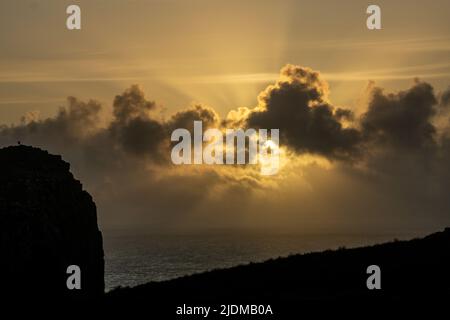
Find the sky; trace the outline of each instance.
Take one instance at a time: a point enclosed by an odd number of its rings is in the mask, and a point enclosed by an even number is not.
[[[143,228],[163,230],[202,230],[210,228],[247,228],[307,232],[332,232],[342,230],[435,230],[450,224],[450,201],[447,196],[450,154],[449,129],[450,42],[449,1],[376,1],[381,8],[382,30],[366,29],[367,1],[308,1],[292,0],[238,1],[124,0],[66,1],[8,0],[0,2],[0,145],[8,145],[18,140],[61,154],[72,166],[72,170],[96,200],[101,225],[107,228]],[[257,170],[248,166],[173,166],[170,162],[170,131],[188,125],[195,120],[202,120],[211,127],[235,126],[280,129],[283,158],[281,171],[274,177],[261,177]],[[81,8],[82,30],[66,30],[66,6],[77,3]]]

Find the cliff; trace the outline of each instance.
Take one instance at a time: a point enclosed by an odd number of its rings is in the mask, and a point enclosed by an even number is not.
[[[96,206],[91,197],[82,187],[81,183],[75,179],[69,169],[69,164],[63,161],[60,156],[52,155],[41,149],[20,145],[0,149],[0,291],[2,295],[12,297],[19,294],[22,299],[28,295],[41,298],[50,296],[65,297],[91,297],[104,294],[104,262],[102,242],[102,236],[97,224]],[[69,276],[66,272],[69,265],[78,265],[81,271],[81,290],[68,290],[66,281]]]

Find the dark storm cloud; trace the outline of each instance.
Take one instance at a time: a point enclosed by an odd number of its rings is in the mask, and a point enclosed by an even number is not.
[[[144,117],[136,117],[138,118],[131,119],[125,123],[113,123],[110,128],[112,134],[126,151],[138,155],[155,155],[158,151],[162,141],[165,137],[164,127],[157,121]]]
[[[156,108],[155,102],[146,100],[145,95],[142,89],[137,85],[133,85],[124,91],[121,95],[117,95],[114,100],[113,105],[113,113],[116,121],[125,123],[130,120],[140,117],[148,117],[148,112],[151,110]]]
[[[347,158],[355,154],[360,138],[359,132],[353,128],[344,128],[340,120],[344,118],[351,118],[352,112],[341,108],[336,109],[327,102],[328,87],[326,83],[320,79],[319,73],[299,66],[288,65],[281,70],[281,76],[275,85],[269,87],[259,95],[260,107],[249,114],[247,120],[249,127],[264,128],[275,128],[280,129],[280,144],[288,146],[299,153],[313,153],[323,155],[330,158]]]
[[[193,121],[203,121],[203,129],[210,128],[215,128],[219,127],[219,117],[215,110],[211,108],[199,105],[196,105],[192,107],[185,110],[180,111],[174,114],[170,119],[167,124],[170,132],[178,128],[185,128],[192,132],[193,130]]]
[[[234,113],[233,123],[246,123],[247,127],[266,128],[280,128],[281,144],[300,154],[307,153],[318,154],[330,159],[361,161],[369,156],[367,150],[374,147],[379,151],[388,148],[400,148],[415,151],[424,148],[423,152],[432,152],[437,146],[438,136],[434,121],[437,116],[441,116],[449,99],[449,90],[436,94],[430,84],[416,80],[413,86],[407,90],[396,93],[385,93],[382,88],[377,87],[371,82],[368,87],[370,97],[367,109],[358,119],[350,109],[333,106],[328,99],[328,86],[318,72],[299,66],[287,65],[281,70],[280,79],[273,85],[268,86],[259,96],[259,106],[253,109],[241,110]]]
[[[126,151],[138,155],[147,155],[159,157],[159,149],[163,140],[167,135],[164,124],[157,120],[153,119],[149,112],[157,107],[153,101],[146,100],[144,93],[137,85],[133,85],[120,95],[116,96],[113,103],[113,113],[114,119],[111,123],[109,129],[112,136],[122,147]]]
[[[432,86],[427,83],[421,82],[417,82],[414,86],[407,90],[392,94],[385,94],[381,88],[373,88],[372,97],[369,103],[367,112],[363,116],[361,120],[362,133],[365,138],[380,144],[390,145],[396,147],[414,148],[431,147],[435,144],[436,127],[431,122],[433,117],[436,113],[437,101]]]
[[[138,85],[134,85],[120,95],[116,96],[113,103],[113,113],[114,119],[111,123],[109,129],[115,141],[121,145],[124,150],[136,155],[146,155],[151,157],[155,160],[161,160],[170,161],[167,156],[168,152],[170,133],[177,128],[184,128],[193,131],[193,121],[202,121],[205,128],[218,126],[219,118],[216,112],[211,108],[198,105],[180,111],[171,116],[168,121],[163,121],[152,116],[151,111],[157,109],[155,102],[146,100],[144,93]]]

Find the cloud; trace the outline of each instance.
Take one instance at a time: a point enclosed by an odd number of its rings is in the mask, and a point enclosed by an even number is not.
[[[35,111],[30,118],[30,113],[22,118],[22,124],[17,126],[4,126],[0,133],[2,144],[9,144],[14,143],[18,140],[26,141],[29,143],[36,143],[42,140],[54,144],[60,145],[74,143],[83,139],[87,136],[96,131],[100,121],[99,118],[102,107],[99,102],[92,100],[85,102],[81,101],[74,97],[67,97],[67,107],[61,107],[55,117],[39,120],[38,116]]]
[[[146,100],[145,95],[142,89],[137,85],[133,85],[127,89],[121,94],[116,96],[113,103],[113,112],[116,122],[125,123],[136,118],[144,118],[148,117],[148,112],[156,108],[155,102]]]
[[[245,115],[248,127],[259,128],[269,128],[280,129],[281,138],[280,144],[285,144],[297,152],[318,154],[331,158],[349,158],[355,155],[360,138],[359,132],[353,128],[344,128],[341,119],[351,119],[352,111],[333,107],[328,101],[329,88],[327,83],[322,80],[319,73],[308,68],[298,66],[288,65],[281,70],[280,78],[275,84],[268,87],[258,96],[259,105],[250,112]]]
[[[204,131],[208,128],[216,128],[220,127],[220,119],[217,113],[214,109],[204,106],[200,105],[196,105],[192,107],[178,112],[177,112],[168,120],[167,125],[170,132],[178,128],[183,128],[188,129],[192,134],[193,130],[193,125],[194,121],[202,121]]]
[[[437,94],[429,83],[417,81],[408,89],[399,92],[389,93],[373,84],[368,86],[369,97],[366,108],[359,117],[345,106],[334,106],[329,98],[329,88],[319,72],[304,67],[288,65],[282,69],[278,80],[260,93],[256,107],[243,107],[231,111],[223,120],[212,107],[193,105],[166,117],[160,116],[160,106],[147,98],[139,85],[132,86],[114,98],[111,115],[104,117],[108,110],[95,100],[84,102],[69,96],[66,107],[61,107],[54,117],[41,120],[36,112],[28,114],[19,125],[0,126],[0,146],[21,143],[38,146],[62,155],[71,165],[73,171],[96,200],[103,226],[166,228],[263,227],[297,228],[304,230],[322,225],[331,228],[344,227],[402,225],[402,221],[419,226],[450,222],[447,190],[450,186],[450,140],[448,114],[448,90]],[[193,120],[202,120],[205,128],[280,128],[281,146],[285,149],[286,163],[277,175],[264,178],[254,166],[173,166],[170,160],[170,133],[177,128],[192,130]],[[447,127],[438,129],[437,122]]]
[[[408,148],[417,148],[432,147],[435,143],[436,129],[431,121],[433,116],[436,114],[437,100],[430,84],[422,82],[417,82],[410,89],[393,94],[384,94],[382,89],[377,87],[373,88],[372,93],[372,97],[369,103],[367,112],[363,116],[361,122],[363,136],[370,141],[376,141],[377,144],[390,145],[395,147]]]
[[[160,158],[159,149],[166,135],[164,124],[157,120],[152,118],[150,111],[156,109],[156,104],[152,101],[146,100],[144,93],[140,87],[133,85],[121,94],[116,96],[113,103],[113,114],[114,118],[109,127],[112,138],[126,151],[136,155],[148,155],[156,158]]]

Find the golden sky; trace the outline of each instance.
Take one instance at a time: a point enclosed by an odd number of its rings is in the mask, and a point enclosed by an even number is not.
[[[365,27],[367,1],[321,1],[267,0],[263,1],[143,0],[48,1],[22,0],[0,2],[0,116],[4,123],[16,122],[26,111],[37,110],[44,116],[52,115],[70,94],[84,99],[95,98],[109,105],[116,93],[134,83],[139,83],[152,98],[170,110],[175,110],[194,102],[214,106],[222,116],[235,107],[256,105],[256,95],[268,84],[275,80],[281,67],[287,63],[307,66],[320,71],[332,87],[331,93],[334,103],[355,106],[358,95],[369,80],[376,80],[378,84],[391,89],[404,88],[415,77],[432,82],[438,90],[444,88],[450,77],[450,36],[448,18],[450,3],[446,1],[376,1],[382,10],[382,31],[370,31]],[[66,7],[70,4],[79,4],[82,11],[82,31],[68,31],[65,27]]]

